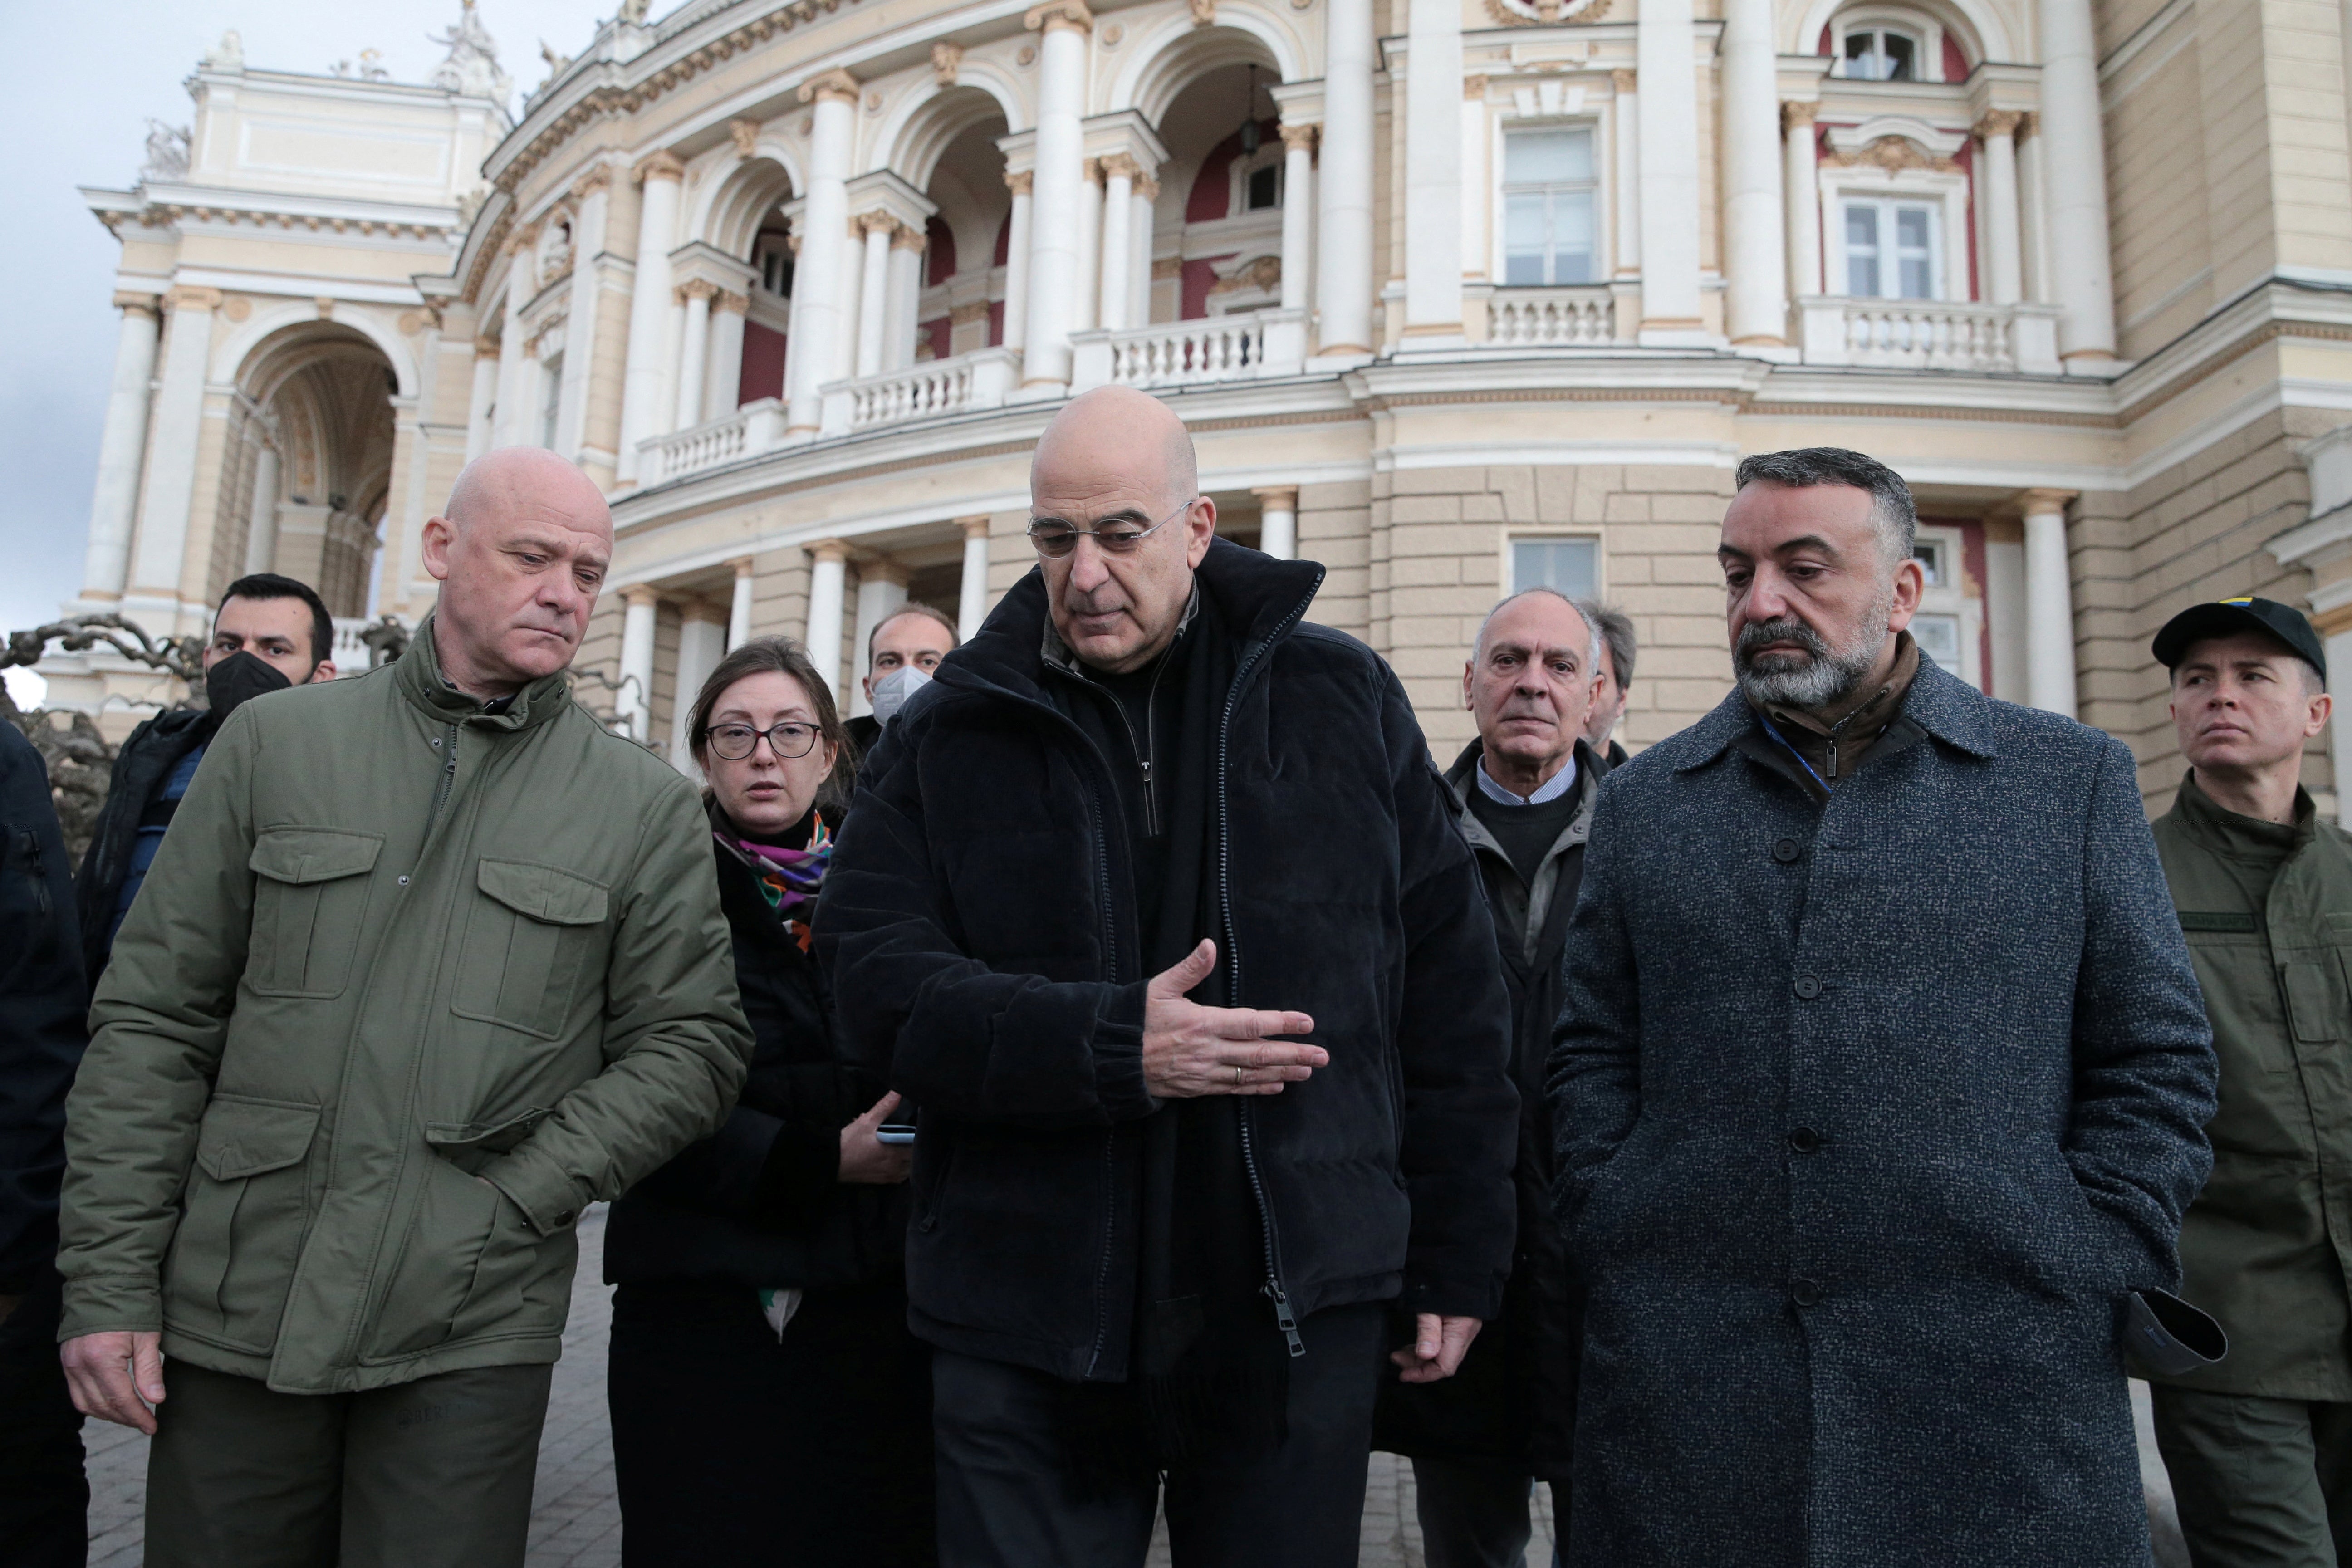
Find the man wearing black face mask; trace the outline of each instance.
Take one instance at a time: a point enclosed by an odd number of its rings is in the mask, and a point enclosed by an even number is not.
[[[245,700],[297,685],[333,679],[331,618],[316,591],[298,580],[265,572],[232,582],[223,597],[204,658],[207,708],[169,710],[142,724],[128,739],[114,761],[108,796],[76,882],[86,974],[93,988],[108,960],[116,931],[125,917],[208,742],[227,714]]]

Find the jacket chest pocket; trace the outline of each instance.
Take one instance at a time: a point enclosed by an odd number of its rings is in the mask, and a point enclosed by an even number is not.
[[[609,898],[604,886],[571,872],[537,863],[485,858],[478,864],[478,890],[484,896],[475,901],[467,922],[452,1007],[459,1016],[493,1023],[541,1039],[561,1036],[583,974],[601,946]]]
[[[339,996],[345,988],[366,912],[370,878],[383,844],[380,837],[332,829],[270,828],[259,832],[248,863],[257,879],[246,981],[257,994],[323,1000]]]

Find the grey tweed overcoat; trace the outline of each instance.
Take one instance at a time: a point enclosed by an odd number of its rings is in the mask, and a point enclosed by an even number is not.
[[[1564,996],[1548,1084],[1559,1152],[1561,1218],[1590,1292],[1576,1445],[1571,1568],[2144,1567],[2149,1553],[2116,1318],[2128,1290],[2176,1282],[2178,1223],[2206,1175],[2217,1071],[2204,1012],[2123,743],[2069,720],[1992,700],[1924,660],[1895,730],[1823,807],[1749,752],[1755,722],[1736,692],[1706,719],[1612,771],[1602,787],[1565,961]]]

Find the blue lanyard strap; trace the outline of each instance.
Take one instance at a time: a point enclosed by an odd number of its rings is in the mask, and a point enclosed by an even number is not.
[[[1833,793],[1826,781],[1777,728],[1767,714],[1759,710],[1757,716],[1766,731],[1786,750],[1825,793]]]

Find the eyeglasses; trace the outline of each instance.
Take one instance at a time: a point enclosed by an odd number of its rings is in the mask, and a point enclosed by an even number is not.
[[[1201,498],[1194,496],[1188,499],[1166,517],[1148,527],[1139,527],[1129,520],[1115,520],[1085,531],[1059,518],[1033,518],[1026,531],[1029,538],[1040,555],[1053,560],[1066,557],[1073,552],[1080,537],[1092,537],[1099,548],[1115,555],[1132,552],[1143,540],[1184,513]]]
[[[713,752],[721,759],[731,761],[746,760],[752,755],[761,736],[766,736],[772,751],[779,759],[796,759],[811,753],[821,733],[816,726],[788,720],[763,731],[747,724],[732,723],[711,726],[702,731]]]

